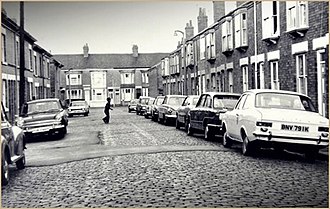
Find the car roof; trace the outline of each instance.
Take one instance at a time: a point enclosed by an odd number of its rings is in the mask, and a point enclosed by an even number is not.
[[[48,102],[55,101],[59,101],[59,99],[55,98],[49,98],[45,99],[42,99],[32,100],[26,103],[29,104],[41,102]]]
[[[222,95],[235,96],[239,96],[242,94],[237,93],[223,92],[205,92],[200,95],[207,94],[208,94],[213,97],[213,96],[218,95]]]
[[[184,97],[184,98],[188,96],[184,95],[166,95],[166,97]]]
[[[298,95],[308,97],[307,95],[300,93],[292,91],[282,90],[266,89],[251,89],[253,90],[248,90],[243,93],[247,93],[250,92],[254,94],[263,93],[282,93],[287,94]]]

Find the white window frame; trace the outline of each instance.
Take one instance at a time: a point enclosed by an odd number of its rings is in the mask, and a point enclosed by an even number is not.
[[[308,91],[307,81],[308,83],[307,75],[306,58],[306,54],[297,54],[295,58],[296,58],[296,72],[297,88],[297,92],[300,93],[307,95]],[[302,91],[302,86],[304,89],[304,91]],[[302,69],[300,69],[300,65],[302,67]],[[300,63],[300,58],[302,58],[301,61]],[[301,75],[301,70],[302,70],[302,74]],[[303,64],[301,65],[299,64]]]
[[[216,58],[215,41],[215,33],[214,31],[210,31],[206,36],[206,47],[207,55],[207,59],[212,59]]]
[[[71,74],[67,74],[66,79],[66,85],[81,85],[82,83],[82,75],[78,73],[69,73]],[[69,81],[69,75],[70,77],[70,84]]]
[[[233,48],[233,19],[231,18],[227,18],[225,22],[223,22],[221,26],[222,28],[222,50],[223,52],[232,50]]]
[[[308,1],[287,1],[286,4],[287,24],[287,31],[295,30],[295,29],[308,27]]]
[[[2,32],[4,33],[1,33],[1,44],[2,58],[2,62],[3,64],[7,64],[7,48],[6,37],[6,33]]]
[[[270,67],[271,81],[271,89],[280,90],[280,84],[278,74],[278,60],[273,60],[269,62]]]
[[[248,67],[249,66],[245,65],[240,68],[242,68],[242,72],[243,86],[243,92],[247,91],[249,89],[249,85],[248,78],[249,78],[248,73],[249,75]]]
[[[29,68],[27,69],[31,69],[29,70],[33,71],[33,62],[32,58],[33,56],[32,45],[29,44],[28,46],[29,52],[29,56],[28,54],[29,58]]]
[[[204,60],[205,58],[205,51],[206,53],[205,46],[205,37],[203,36],[201,37],[200,38],[200,60]]]
[[[247,33],[247,12],[245,11],[241,11],[243,12],[239,12],[234,18],[235,27],[234,25],[235,37],[235,48],[238,48],[243,46],[247,46],[248,42]]]
[[[263,38],[265,38],[276,37],[280,35],[280,25],[279,20],[280,22],[279,11],[279,2],[277,1],[263,1],[262,3],[261,1],[262,7],[262,32]],[[276,27],[276,32],[275,30]],[[275,9],[274,7],[275,5]],[[276,10],[276,14],[275,12]]]
[[[193,44],[194,43],[190,42],[188,44],[187,42],[186,49],[186,66],[190,66],[189,65],[194,63],[194,58],[193,54],[194,56],[193,49]]]

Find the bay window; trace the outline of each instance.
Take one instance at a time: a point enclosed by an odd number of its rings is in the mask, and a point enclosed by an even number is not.
[[[232,19],[230,16],[230,18],[226,18],[225,22],[223,22],[221,26],[222,30],[222,52],[224,52],[231,51],[233,48],[233,39],[232,32],[233,28]]]
[[[205,37],[204,36],[200,38],[200,60],[206,59],[205,58]]]
[[[308,6],[307,1],[288,1],[286,2],[287,18],[287,30],[289,31],[301,28],[305,28],[308,27]]]
[[[235,33],[235,48],[247,47],[247,14],[246,9],[236,11],[239,13],[234,17],[234,21],[235,25],[234,27]]]
[[[214,31],[210,31],[206,36],[206,45],[207,59],[209,60],[214,59],[216,58],[215,43],[215,35]]]
[[[279,15],[279,2],[277,1],[265,1],[263,2],[262,3],[262,35],[264,39],[267,38],[269,38],[279,36],[280,32]]]

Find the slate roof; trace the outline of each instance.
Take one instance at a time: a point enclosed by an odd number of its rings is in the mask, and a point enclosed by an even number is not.
[[[166,57],[170,53],[142,53],[135,57],[131,54],[89,54],[88,57],[84,57],[83,54],[79,54],[53,55],[53,57],[64,65],[63,70],[71,68],[76,69],[88,69],[92,68],[97,69],[107,69],[112,68],[116,69],[121,68],[119,69],[132,68],[148,68],[160,62],[162,58]]]

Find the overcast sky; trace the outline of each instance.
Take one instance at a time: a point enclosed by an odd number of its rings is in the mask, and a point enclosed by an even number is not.
[[[179,30],[183,31],[187,22],[192,21],[195,31],[197,35],[197,17],[199,12],[199,8],[205,8],[208,19],[208,25],[213,24],[213,12],[212,1],[144,1],[106,2],[25,2],[25,30],[37,39],[37,44],[54,54],[81,54],[83,50],[83,44],[88,43],[90,53],[131,53],[133,44],[137,44],[139,48],[139,53],[169,52],[173,51],[182,37],[182,35],[174,36],[174,31]],[[2,1],[2,7],[6,10],[9,17],[16,18],[19,22],[19,2],[6,2]]]

